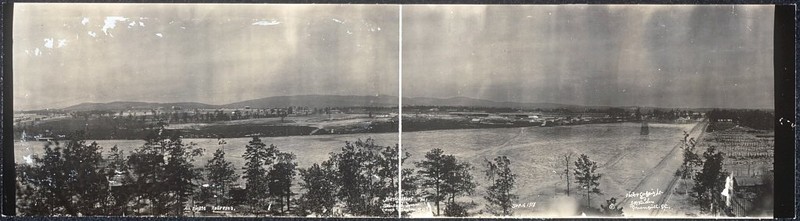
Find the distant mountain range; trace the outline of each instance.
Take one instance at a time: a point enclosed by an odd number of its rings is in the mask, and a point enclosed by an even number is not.
[[[221,105],[216,105],[193,102],[159,103],[149,102],[125,102],[93,103],[83,103],[61,109],[68,111],[88,111],[92,110],[113,111],[132,109],[150,109],[179,107],[183,109],[196,109],[237,108],[249,107],[254,108],[269,108],[295,106],[314,107],[318,108],[325,107],[364,107],[368,106],[379,107],[397,107],[398,100],[397,96],[389,96],[385,95],[373,96],[320,95],[297,95],[295,96],[278,96],[249,100]],[[443,98],[415,97],[403,97],[403,106],[449,106],[482,107],[528,109],[551,109],[564,108],[572,110],[601,109],[611,108],[608,106],[589,106],[549,103],[503,102],[463,97]],[[642,111],[654,109],[654,107],[642,107]],[[619,108],[636,108],[631,105]]]
[[[115,110],[138,109],[150,109],[179,107],[183,109],[196,109],[237,108],[249,107],[254,108],[269,108],[295,106],[314,107],[361,107],[365,106],[386,107],[397,106],[398,100],[396,96],[387,96],[383,95],[377,96],[353,96],[331,95],[298,95],[296,96],[278,96],[249,100],[221,105],[216,105],[193,102],[163,103],[147,102],[124,102],[124,101],[104,103],[84,103],[64,108],[61,110],[72,111],[81,111],[100,110],[104,111]]]
[[[211,109],[219,107],[218,105],[212,105],[194,102],[161,103],[141,102],[136,102],[116,101],[118,102],[100,103],[83,103],[76,105],[67,107],[61,109],[67,111],[94,111],[92,110],[103,111],[123,110],[132,109],[146,109],[169,108],[175,106],[187,109],[192,109],[196,108],[201,109]]]
[[[585,108],[585,106],[560,104],[554,103],[532,103],[510,102],[502,102],[464,97],[442,98],[415,97],[411,98],[403,98],[403,106],[454,106],[477,107],[513,108],[526,109],[530,109],[539,108],[543,109],[570,108]]]

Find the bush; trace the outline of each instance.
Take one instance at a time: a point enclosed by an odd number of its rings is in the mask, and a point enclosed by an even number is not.
[[[468,214],[466,209],[464,206],[457,203],[447,203],[444,211],[444,215],[450,217],[466,217]]]

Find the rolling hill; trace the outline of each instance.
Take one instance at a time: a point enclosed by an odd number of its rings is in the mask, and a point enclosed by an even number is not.
[[[95,110],[100,111],[112,111],[134,109],[150,109],[165,108],[180,107],[186,109],[211,109],[221,107],[217,105],[212,105],[194,102],[187,102],[165,103],[143,102],[133,102],[117,101],[119,102],[99,103],[83,103],[76,105],[64,108],[61,110],[70,111],[91,111]]]
[[[152,102],[126,102],[122,101],[105,103],[83,103],[61,109],[67,111],[88,111],[92,110],[109,111],[135,109],[150,109],[180,107],[184,109],[196,109],[239,108],[247,107],[256,108],[269,108],[295,106],[314,107],[362,107],[366,106],[381,107],[396,107],[398,103],[397,96],[380,95],[376,96],[355,96],[333,95],[298,95],[294,96],[278,96],[242,101],[228,104],[216,105],[193,102],[160,103]],[[578,109],[590,108],[585,106],[550,103],[537,103],[503,102],[463,97],[443,98],[413,97],[403,99],[403,106],[453,106],[476,107],[512,108],[531,109],[535,108],[550,109],[559,108]]]
[[[295,96],[278,96],[244,101],[223,105],[222,106],[229,108],[239,108],[247,106],[254,108],[268,108],[293,106],[316,107],[362,107],[366,106],[383,107],[396,107],[398,104],[398,100],[396,96],[388,96],[384,95],[374,96],[354,96],[332,95],[299,95]]]

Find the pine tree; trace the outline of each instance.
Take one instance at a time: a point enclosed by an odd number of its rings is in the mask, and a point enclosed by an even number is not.
[[[499,156],[494,159],[494,162],[484,159],[486,168],[485,173],[488,180],[493,182],[493,184],[487,188],[487,196],[483,197],[492,205],[489,208],[492,214],[499,215],[508,216],[512,214],[511,209],[514,200],[518,199],[518,196],[510,192],[514,189],[516,174],[512,173],[510,167],[510,160],[505,156]]]
[[[711,146],[703,154],[704,161],[702,169],[696,173],[694,179],[695,185],[693,186],[691,196],[695,204],[699,206],[702,212],[707,213],[714,214],[721,211],[722,205],[724,204],[720,194],[724,188],[726,177],[727,179],[728,174],[723,168],[724,157],[722,153],[717,151],[715,147]]]
[[[382,176],[383,172],[387,169],[382,161],[384,161],[381,151],[385,148],[374,144],[374,140],[369,138],[365,141],[359,140],[355,142],[346,142],[341,152],[332,154],[330,161],[335,164],[337,179],[337,185],[340,186],[337,196],[345,205],[345,211],[353,215],[366,216],[391,216],[395,214],[384,211],[384,206],[389,198],[394,195],[387,194],[386,190],[391,186],[389,177]]]
[[[386,181],[382,189],[379,189],[381,197],[385,199],[385,203],[392,207],[395,215],[398,211],[400,193],[398,187],[401,181],[399,178],[399,166],[400,160],[399,155],[399,145],[395,145],[393,146],[387,146],[383,148],[378,159],[378,163],[379,167],[377,176],[387,180]]]
[[[455,203],[455,198],[460,195],[467,194],[471,194],[476,186],[469,171],[473,168],[471,165],[465,162],[460,162],[452,155],[444,155],[442,150],[437,148],[426,153],[424,160],[414,163],[422,169],[417,171],[420,181],[419,186],[421,187],[423,196],[428,200],[434,201],[436,206],[436,215],[441,215],[440,202],[447,200],[451,206]]]
[[[419,182],[419,178],[417,174],[414,174],[414,168],[402,168],[402,177],[401,181],[402,185],[402,192],[401,192],[403,200],[401,202],[401,207],[409,203],[416,202],[418,196]],[[402,159],[402,163],[405,163],[408,158],[412,155],[408,152],[404,152],[404,156]],[[409,215],[408,211],[404,209],[400,215],[404,217]]]
[[[261,210],[265,208],[269,196],[268,187],[269,180],[267,176],[267,168],[272,164],[277,151],[274,145],[270,145],[269,149],[258,137],[253,137],[253,138],[246,147],[243,157],[246,161],[244,169],[245,189],[249,198],[248,199],[251,212],[258,214]]]
[[[683,150],[683,160],[680,168],[676,171],[676,175],[683,181],[687,179],[691,179],[694,172],[694,168],[701,165],[702,161],[698,155],[694,152],[696,144],[695,140],[693,138],[689,138],[689,134],[684,130],[684,136],[682,148]]]
[[[124,152],[115,145],[110,150],[109,156],[107,157],[108,165],[106,169],[106,177],[109,177],[111,185],[110,189],[112,202],[108,215],[125,215],[130,213],[129,208],[129,204],[135,195],[135,193],[126,186],[134,183],[134,179],[131,175],[129,167]]]
[[[307,169],[300,169],[299,173],[303,181],[300,185],[306,192],[300,197],[300,201],[298,203],[300,209],[298,215],[303,215],[314,214],[318,216],[332,216],[334,207],[336,204],[336,192],[338,192],[335,170],[330,161],[324,161],[321,166],[315,163]]]
[[[202,178],[201,170],[193,166],[194,158],[201,155],[203,150],[198,148],[192,143],[188,144],[184,144],[178,134],[173,134],[170,138],[167,147],[167,159],[164,172],[166,176],[165,183],[167,186],[169,193],[172,197],[171,208],[175,215],[183,215],[183,211],[187,203],[197,187],[196,181]]]
[[[193,166],[194,158],[203,154],[203,149],[197,148],[195,143],[184,144],[180,134],[164,130],[161,124],[161,129],[151,132],[145,139],[145,144],[134,151],[128,158],[128,164],[135,179],[134,184],[136,188],[137,207],[149,206],[150,214],[155,216],[170,214],[176,216],[181,216],[186,205],[197,186],[196,181],[201,179],[201,171]]]
[[[423,194],[426,200],[433,201],[436,207],[436,216],[440,215],[440,202],[444,200],[444,195],[442,191],[445,184],[443,163],[445,156],[441,149],[436,148],[426,153],[424,161],[416,162],[416,166],[421,168],[418,172],[420,179],[420,186],[423,190]]]
[[[58,141],[54,145],[49,143],[44,146],[44,152],[43,156],[33,155],[33,164],[29,165],[18,166],[20,174],[17,179],[19,183],[20,202],[24,199],[25,203],[19,203],[20,214],[31,215],[56,215],[85,216],[105,214],[109,200],[109,185],[101,164],[102,162],[101,147],[95,143],[86,144],[82,134],[73,134],[68,140],[66,146],[62,148]]]
[[[238,181],[239,177],[236,173],[233,164],[225,159],[225,152],[221,149],[217,149],[213,155],[213,158],[208,161],[205,167],[206,177],[206,181],[208,182],[209,190],[212,195],[216,195],[216,205],[229,205],[228,202],[230,198],[227,191],[234,184]]]
[[[277,207],[281,208],[281,215],[291,210],[291,197],[293,193],[291,189],[293,179],[296,174],[296,169],[297,163],[293,161],[296,159],[294,154],[281,152],[277,154],[277,160],[268,173],[269,182],[268,184],[270,195],[275,199]]]
[[[574,175],[576,182],[581,188],[586,190],[587,206],[591,206],[591,201],[590,194],[601,194],[600,190],[597,188],[599,185],[599,180],[602,175],[596,172],[597,167],[597,163],[589,159],[585,154],[581,154],[581,155],[575,162],[575,166]]]

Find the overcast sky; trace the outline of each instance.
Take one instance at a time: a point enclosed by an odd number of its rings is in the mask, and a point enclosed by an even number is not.
[[[559,6],[403,6],[403,95],[407,97],[450,97],[461,96],[501,101],[548,102],[588,105],[629,105],[671,107],[706,107],[773,108],[773,6],[600,6],[566,5]]]
[[[399,9],[398,5],[296,5],[40,4],[23,3],[15,5],[14,28],[14,105],[16,110],[64,107],[84,102],[132,101],[227,103],[272,96],[308,94],[369,95],[398,95]],[[673,107],[773,108],[773,6],[601,6],[597,5],[529,6],[451,6],[403,5],[403,97],[446,97],[460,96],[500,101],[543,102],[588,105],[627,105]]]
[[[271,96],[309,94],[370,95],[398,95],[399,6],[393,5],[232,5],[102,4],[15,4],[13,37],[14,43],[14,109],[60,108],[84,102],[135,101],[170,102],[189,101],[221,104]]]

